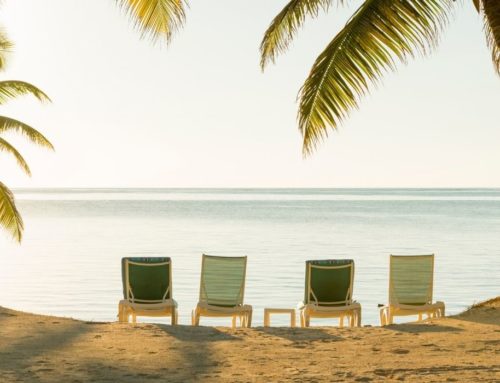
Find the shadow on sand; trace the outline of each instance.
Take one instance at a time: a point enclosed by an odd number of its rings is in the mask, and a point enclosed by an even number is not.
[[[59,322],[55,319],[49,318],[45,318],[40,320],[38,324],[42,325],[47,322],[51,322],[51,327],[35,326],[11,343],[0,342],[0,381],[10,381],[37,382],[42,381],[37,377],[37,372],[57,373],[57,369],[47,359],[47,355],[53,352],[57,352],[69,345],[77,338],[89,331],[78,322],[63,325],[62,328],[58,328]]]
[[[203,326],[175,325],[175,326],[159,324],[155,324],[155,326],[164,332],[180,341],[195,342],[199,344],[221,341],[239,341],[240,339],[228,333],[221,331],[215,327]]]
[[[405,324],[394,324],[382,327],[384,329],[391,330],[396,332],[417,333],[427,333],[450,332],[460,332],[464,330],[461,328],[431,323],[407,323]]]
[[[290,341],[294,343],[298,343],[319,341],[340,341],[344,339],[332,334],[322,328],[308,327],[310,328],[300,328],[278,327],[257,327],[253,330],[261,332],[268,335],[282,338]]]

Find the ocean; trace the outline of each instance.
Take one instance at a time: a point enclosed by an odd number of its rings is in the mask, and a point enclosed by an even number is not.
[[[387,302],[389,254],[435,254],[434,299],[446,302],[448,314],[458,313],[473,303],[500,295],[500,189],[23,189],[15,192],[19,208],[24,218],[26,229],[22,244],[18,245],[5,234],[0,237],[0,305],[18,310],[97,321],[116,321],[118,301],[122,298],[120,258],[130,256],[170,256],[173,262],[173,294],[179,304],[180,324],[190,324],[190,313],[198,300],[201,254],[248,256],[245,302],[254,306],[254,326],[263,325],[263,307],[295,307],[304,295],[305,259],[349,258],[355,260],[354,298],[363,306],[363,324],[378,325],[378,304]],[[203,319],[201,325],[230,325],[230,319]],[[286,317],[272,316],[273,325],[287,325]],[[168,318],[140,319],[140,321],[168,323]],[[315,320],[312,324],[336,324],[336,320]]]

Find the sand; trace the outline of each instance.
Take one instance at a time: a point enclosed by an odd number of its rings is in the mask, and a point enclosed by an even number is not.
[[[141,324],[98,323],[24,313],[0,308],[0,382],[186,382],[195,381],[218,382],[454,382],[500,382],[500,296],[472,308],[461,315],[434,320],[423,323],[349,329],[332,327],[302,329],[278,328],[263,328],[239,329]]]

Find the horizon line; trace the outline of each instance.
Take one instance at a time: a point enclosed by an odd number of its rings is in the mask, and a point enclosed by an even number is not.
[[[19,191],[62,190],[129,190],[133,189],[138,190],[184,190],[188,189],[195,190],[197,189],[202,190],[240,190],[244,189],[255,190],[276,190],[307,189],[315,190],[324,189],[336,189],[340,190],[353,189],[373,189],[371,190],[397,189],[430,190],[428,189],[455,190],[480,189],[489,190],[500,189],[500,186],[425,186],[421,187],[409,186],[326,186],[264,186],[210,186],[208,187],[196,186],[111,186],[45,186],[41,187],[10,187],[14,192]]]

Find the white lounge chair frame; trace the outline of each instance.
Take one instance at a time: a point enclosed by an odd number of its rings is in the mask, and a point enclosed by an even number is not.
[[[344,327],[344,318],[348,319],[350,327],[361,327],[361,305],[357,302],[352,300],[354,277],[354,262],[343,265],[315,265],[311,263],[306,263],[308,276],[307,297],[310,296],[309,291],[316,300],[311,303],[301,302],[297,307],[299,314],[301,327],[310,327],[310,318],[339,318],[339,328]],[[344,301],[330,302],[319,302],[313,292],[311,285],[311,274],[312,268],[325,269],[336,269],[351,268],[350,285]],[[323,306],[327,304],[341,304],[341,306]]]
[[[432,303],[433,295],[434,265],[434,254],[429,254],[427,255],[412,255],[408,256],[402,255],[390,255],[389,295],[389,304],[385,305],[380,308],[380,321],[382,326],[386,325],[393,324],[395,316],[403,316],[418,315],[418,321],[422,321],[424,313],[428,318],[436,318],[445,316],[445,302],[439,301]],[[414,260],[423,260],[427,259],[431,264],[431,273],[430,282],[427,291],[424,304],[406,304],[400,303],[394,291],[394,262],[403,260],[404,259],[409,261]]]
[[[202,268],[200,280],[200,290],[199,301],[196,307],[192,312],[192,325],[197,327],[200,323],[200,317],[232,317],[232,328],[235,328],[237,323],[237,319],[239,319],[241,327],[251,327],[253,310],[251,305],[243,304],[246,278],[247,257],[221,257],[202,254]],[[232,302],[219,302],[222,304],[235,304],[228,307],[220,306],[207,303],[206,290],[204,283],[205,262],[209,258],[244,258],[244,265],[243,276],[239,295],[236,301]]]
[[[132,317],[132,322],[136,324],[138,316],[151,317],[171,317],[171,324],[175,326],[178,322],[178,314],[177,303],[173,298],[165,299],[169,292],[171,297],[173,296],[172,279],[172,261],[170,260],[165,262],[153,263],[131,261],[127,259],[125,261],[126,299],[119,301],[118,314],[119,322],[128,323],[131,315]],[[169,285],[162,300],[143,300],[135,298],[129,282],[129,265],[135,265],[151,267],[170,265],[169,269]]]

